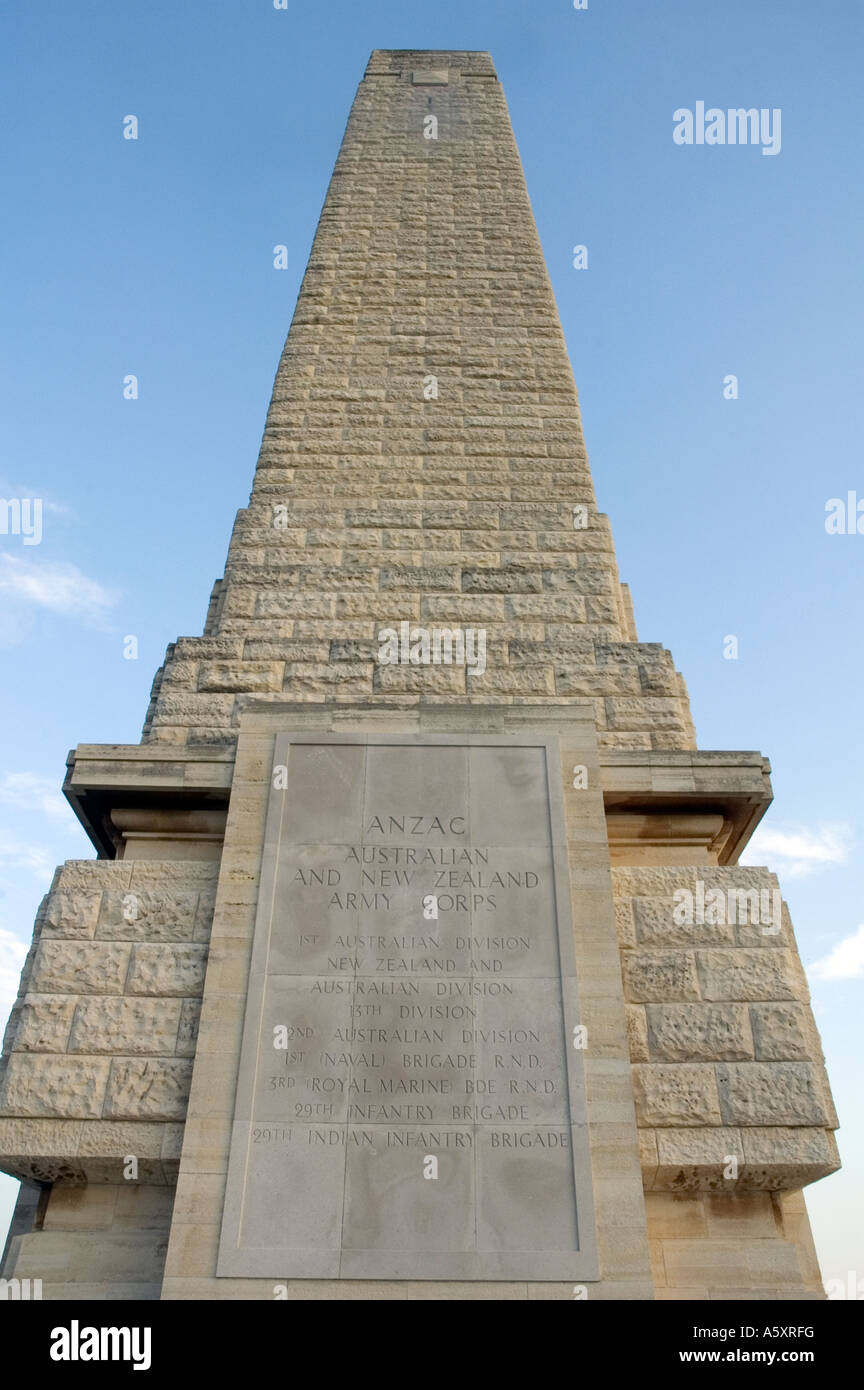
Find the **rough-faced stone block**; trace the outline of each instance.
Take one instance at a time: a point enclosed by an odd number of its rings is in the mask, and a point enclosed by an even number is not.
[[[214,662],[202,662],[198,675],[198,690],[204,692],[273,692],[281,690],[284,666],[279,662]]]
[[[56,937],[88,939],[94,936],[101,896],[97,893],[71,892],[53,892],[48,896],[42,923],[42,935],[46,938]]]
[[[762,1176],[765,1185],[790,1186],[813,1180],[837,1169],[839,1165],[836,1141],[831,1133],[819,1127],[793,1127],[762,1126],[742,1128],[741,1133],[744,1158],[752,1176]],[[783,1175],[786,1181],[776,1182],[777,1174]]]
[[[710,1001],[751,1001],[792,1000],[806,997],[800,973],[790,952],[786,951],[761,951],[753,949],[698,951],[696,957],[699,980],[703,999]]]
[[[674,914],[676,905],[672,898],[663,899],[642,897],[635,897],[633,901],[637,943],[641,946],[660,948],[665,947],[692,947],[696,945],[719,945],[735,943],[734,929],[726,923],[697,922],[687,923],[676,922]]]
[[[830,1122],[823,1101],[820,1081],[814,1068],[808,1063],[777,1062],[771,1063],[752,1062],[736,1064],[731,1063],[717,1064],[717,1082],[724,1123],[735,1125],[767,1125],[771,1126],[826,1125]]]
[[[9,1057],[0,1099],[0,1112],[12,1116],[54,1117],[91,1119],[100,1116],[107,1085],[109,1064],[108,1059],[72,1058],[68,1056],[14,1053]]]
[[[656,1190],[691,1192],[710,1190],[731,1192],[737,1189],[744,1162],[744,1150],[741,1130],[729,1127],[713,1126],[697,1128],[657,1128],[656,1133],[658,1159],[653,1185]]]
[[[635,948],[636,940],[632,904],[630,898],[615,901],[615,914],[619,945],[622,950]]]
[[[77,1153],[81,1134],[86,1123],[79,1119],[13,1118],[2,1117],[0,1121],[0,1143],[3,1155],[24,1154],[50,1154],[71,1157]]]
[[[77,1000],[74,996],[40,995],[28,993],[21,1003],[17,1017],[17,1027],[10,1046],[17,1051],[53,1053],[65,1052]]]
[[[61,893],[76,897],[80,892],[86,895],[99,894],[107,887],[120,888],[128,884],[132,871],[130,865],[113,861],[69,860],[64,863],[58,871],[50,894]]]
[[[797,1004],[759,1004],[750,1007],[750,1018],[754,1041],[756,1059],[763,1061],[812,1059],[821,1062],[821,1051],[810,1011],[805,1006]]]
[[[656,1127],[689,1125],[700,1126],[721,1124],[721,1115],[713,1066],[706,1065],[678,1065],[638,1064],[633,1067],[634,1095],[639,1126]]]
[[[697,872],[695,867],[673,867],[656,865],[644,866],[622,866],[614,865],[611,870],[615,897],[671,898],[676,888],[685,888],[695,894],[697,882]]]
[[[750,1033],[747,1007],[730,1004],[715,1005],[695,1004],[650,1004],[646,1006],[648,1043],[651,1059],[672,1062],[703,1062],[718,1059],[738,1060],[753,1059],[753,1045]]]
[[[37,949],[30,984],[34,992],[65,994],[123,994],[125,985],[131,948],[128,944],[117,944],[53,940],[40,942]]]
[[[191,940],[194,935],[199,895],[197,891],[170,890],[130,888],[122,892],[110,891],[104,894],[97,930],[98,939],[154,942]]]
[[[626,1018],[629,1053],[632,1062],[646,1062],[650,1060],[645,1006],[639,1005],[626,1005]]]
[[[83,1121],[77,1152],[80,1161],[86,1166],[85,1160],[91,1157],[123,1159],[129,1155],[138,1159],[159,1160],[163,1157],[164,1138],[167,1125],[159,1122],[117,1121],[101,1118],[97,1121]]]
[[[192,1062],[184,1059],[124,1059],[112,1061],[104,1112],[106,1117],[116,1119],[160,1119],[170,1121],[181,1120],[185,1117],[192,1066]]]
[[[699,999],[699,989],[693,953],[682,951],[638,951],[626,952],[621,960],[626,999],[635,1002],[664,1001],[686,1001]]]
[[[173,1055],[176,1047],[181,1001],[174,999],[128,998],[104,997],[97,999],[82,1000],[77,1007],[68,1047],[69,1053]]]
[[[129,994],[158,996],[199,996],[202,990],[208,949],[200,944],[144,945],[136,944],[133,949],[127,989]]]

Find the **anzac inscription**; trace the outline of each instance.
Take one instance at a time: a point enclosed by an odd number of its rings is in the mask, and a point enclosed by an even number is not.
[[[281,736],[277,738],[218,1274],[275,1277],[577,1279],[597,1276],[560,775],[555,740],[519,742],[493,736]]]

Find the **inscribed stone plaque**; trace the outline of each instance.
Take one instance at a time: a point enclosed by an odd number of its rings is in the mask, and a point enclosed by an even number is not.
[[[276,745],[217,1274],[281,1278],[570,1280],[597,1277],[562,793],[556,739],[537,737],[280,734]]]

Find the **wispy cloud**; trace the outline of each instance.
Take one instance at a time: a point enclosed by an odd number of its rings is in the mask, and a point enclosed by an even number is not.
[[[768,865],[787,878],[801,877],[845,863],[848,859],[853,839],[851,828],[844,824],[829,824],[813,829],[799,828],[779,829],[758,827],[740,860],[743,865]]]
[[[0,775],[0,803],[40,812],[57,819],[67,821],[70,816],[70,807],[61,793],[56,781],[30,772],[19,772]]]
[[[0,644],[8,645],[20,642],[31,633],[35,612],[41,611],[81,621],[93,626],[102,627],[111,608],[117,603],[119,596],[86,575],[72,563],[50,564],[34,558],[1,553],[0,558]]]
[[[864,977],[864,924],[855,933],[839,941],[826,956],[808,966],[806,971],[812,978],[822,980],[854,979]]]
[[[50,491],[41,486],[28,482],[14,482],[4,475],[0,474],[0,496],[7,498],[37,498],[41,500],[44,511],[73,521],[76,515],[72,508],[65,503],[50,495]]]
[[[0,870],[4,871],[7,883],[10,879],[10,866],[17,872],[22,870],[35,875],[49,884],[53,874],[55,861],[48,853],[37,845],[11,838],[5,834],[0,839]]]
[[[0,1036],[18,992],[20,974],[28,948],[7,929],[0,927]]]
[[[0,558],[0,593],[22,602],[34,604],[55,612],[90,619],[103,617],[108,609],[116,603],[117,597],[97,582],[89,578],[73,564],[47,564],[27,558],[3,554]]]

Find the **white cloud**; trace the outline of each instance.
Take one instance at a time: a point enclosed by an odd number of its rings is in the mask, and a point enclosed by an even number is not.
[[[0,1037],[5,1026],[8,1015],[17,996],[21,971],[27,952],[27,946],[7,929],[0,927]]]
[[[0,558],[0,593],[4,603],[12,602],[21,605],[35,605],[63,615],[79,617],[87,621],[97,621],[104,618],[107,612],[117,601],[117,597],[97,582],[90,579],[73,564],[46,564],[33,559],[2,554]]]
[[[843,939],[835,945],[828,955],[808,966],[806,971],[812,978],[822,980],[853,979],[864,977],[864,925],[860,925],[856,933]]]
[[[8,499],[16,497],[18,498],[39,499],[42,504],[43,511],[75,520],[75,513],[66,503],[57,501],[47,495],[45,489],[41,486],[35,486],[30,483],[10,481],[8,477],[0,474],[0,496]]]
[[[6,871],[6,881],[9,882],[9,871],[10,866],[15,870],[23,870],[33,874],[50,884],[55,865],[54,861],[46,851],[35,845],[22,841],[17,841],[5,835],[0,840],[0,868]]]
[[[827,868],[845,863],[849,857],[852,835],[849,826],[841,824],[829,824],[813,830],[803,829],[789,829],[757,828],[740,861],[744,865],[768,865],[787,878],[802,877]]]
[[[55,780],[27,772],[8,773],[0,777],[0,802],[31,810],[35,810],[64,821],[68,821],[71,813],[70,807],[61,793]]]

